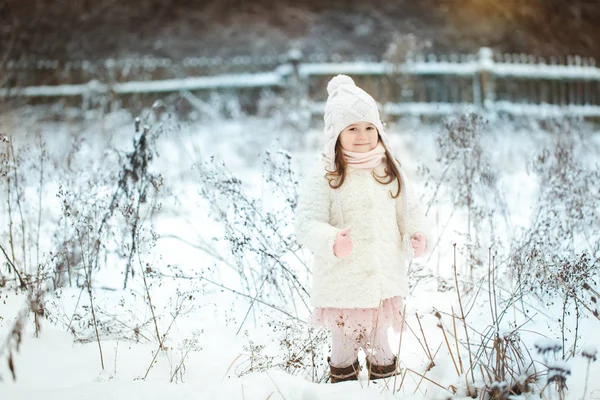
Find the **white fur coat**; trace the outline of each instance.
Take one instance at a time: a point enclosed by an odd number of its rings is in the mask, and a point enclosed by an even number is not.
[[[330,188],[323,168],[319,168],[309,175],[303,184],[296,212],[295,228],[298,240],[314,254],[311,304],[315,307],[355,308],[367,308],[378,307],[380,300],[396,296],[407,296],[408,288],[406,267],[412,253],[412,248],[406,250],[402,240],[404,234],[410,236],[421,231],[427,239],[428,250],[433,246],[431,234],[420,205],[407,184],[402,189],[402,194],[393,200],[389,192],[397,193],[397,181],[384,185],[376,182],[370,170],[347,167],[346,178],[339,191],[342,216],[345,226],[341,227],[333,189]],[[352,252],[347,258],[339,259],[332,253],[337,232],[346,227],[352,227],[350,235],[354,244]],[[405,225],[403,219],[405,214],[402,205],[402,195],[407,197],[408,219]],[[384,175],[384,163],[374,170],[380,176]],[[408,232],[399,232],[404,225]]]

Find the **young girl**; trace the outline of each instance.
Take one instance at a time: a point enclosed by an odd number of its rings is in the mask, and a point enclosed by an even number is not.
[[[397,359],[388,342],[388,331],[391,326],[398,332],[403,328],[403,297],[408,294],[406,265],[409,258],[421,256],[426,250],[431,239],[420,205],[412,194],[399,164],[391,155],[389,140],[383,129],[376,102],[348,76],[338,75],[329,82],[327,89],[329,95],[325,108],[325,142],[322,165],[307,177],[297,206],[295,227],[298,240],[314,253],[311,305],[315,308],[311,322],[330,329],[332,336],[331,355],[329,359],[331,383],[358,379],[359,363],[357,356],[359,348],[364,349],[369,379],[379,379],[394,376],[397,370]]]

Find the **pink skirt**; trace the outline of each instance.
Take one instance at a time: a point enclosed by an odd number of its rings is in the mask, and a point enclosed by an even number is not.
[[[326,327],[332,330],[336,328],[342,329],[346,335],[353,335],[357,333],[369,333],[375,328],[387,328],[392,327],[394,331],[399,332],[404,329],[404,322],[403,313],[404,303],[402,297],[397,296],[383,300],[378,308],[315,308],[312,314],[310,322],[313,326],[322,327]]]

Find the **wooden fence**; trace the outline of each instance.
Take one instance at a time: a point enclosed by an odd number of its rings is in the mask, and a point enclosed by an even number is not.
[[[189,59],[177,64],[164,59],[134,64],[109,60],[98,66],[85,65],[78,69],[71,65],[69,74],[56,62],[42,62],[36,67],[53,73],[25,74],[27,68],[13,64],[6,70],[0,72],[8,84],[0,90],[0,97],[25,99],[78,98],[88,106],[127,99],[125,106],[146,101],[172,93],[190,92],[202,98],[216,92],[240,97],[245,111],[253,113],[258,99],[266,90],[307,99],[314,114],[322,113],[327,81],[336,74],[348,74],[378,100],[386,115],[440,115],[470,109],[515,115],[546,116],[569,114],[584,117],[600,117],[600,70],[593,59],[574,56],[545,59],[521,54],[494,54],[491,49],[483,48],[475,55],[417,55],[399,64],[369,59],[347,61],[331,59],[324,62],[306,61],[298,52],[252,64],[252,58],[229,59],[228,67],[218,68],[218,61],[209,59]],[[197,77],[197,71],[210,65],[214,74]],[[215,69],[225,70],[238,67],[242,71],[216,75]],[[280,63],[267,72],[260,72],[256,69],[264,65],[274,65]],[[32,82],[43,81],[43,85],[27,85]],[[28,76],[28,80],[19,80],[19,76]],[[48,79],[56,84],[47,84]]]

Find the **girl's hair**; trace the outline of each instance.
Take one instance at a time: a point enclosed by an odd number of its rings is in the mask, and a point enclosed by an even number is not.
[[[335,170],[331,171],[327,170],[326,177],[332,189],[337,189],[341,187],[345,180],[346,174],[346,167],[347,163],[344,157],[340,141],[338,136],[335,148]],[[387,148],[382,141],[385,151],[385,158],[386,166],[384,170],[385,175],[381,176],[376,174],[375,171],[372,172],[373,176],[378,183],[383,184],[389,184],[395,180],[398,182],[398,189],[395,195],[390,192],[391,197],[395,199],[398,197],[401,191],[401,185],[400,174],[396,165],[393,161],[392,157]],[[382,140],[380,136],[378,140]],[[379,180],[387,178],[387,180]]]

